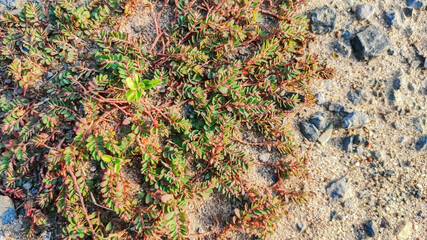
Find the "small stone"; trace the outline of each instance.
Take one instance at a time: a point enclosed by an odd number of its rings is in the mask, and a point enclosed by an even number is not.
[[[394,90],[400,90],[404,89],[407,84],[407,82],[405,78],[404,79],[403,75],[400,75],[400,76],[394,79],[393,80],[393,86]]]
[[[404,9],[403,7],[403,12],[406,17],[412,17],[413,13],[413,8],[405,7]]]
[[[371,164],[370,165],[375,168],[377,167],[377,164],[375,162],[371,162]]]
[[[316,103],[319,105],[323,105],[321,104],[325,103],[325,97],[323,93],[318,93],[315,95],[316,101]]]
[[[337,213],[334,209],[332,212],[331,210],[330,217],[330,221],[332,221]]]
[[[344,177],[337,180],[333,181],[332,181],[327,185],[326,190],[327,195],[331,197],[333,201],[335,201],[339,199],[344,199],[348,198],[348,190],[349,188],[348,183],[347,183],[345,178]]]
[[[360,5],[356,7],[356,16],[358,20],[365,20],[369,18],[374,14],[375,8],[373,6],[367,5]]]
[[[392,177],[395,173],[395,172],[390,170],[386,170],[383,172],[383,176],[386,177]]]
[[[324,6],[326,7],[315,9],[313,12],[311,16],[311,29],[313,33],[318,34],[323,34],[331,32],[334,31],[337,14],[335,10],[328,6]]]
[[[29,182],[28,182],[24,184],[23,183],[23,188],[27,190],[29,190],[32,186],[33,185]]]
[[[0,218],[2,225],[5,225],[10,223],[15,219],[16,215],[16,213],[13,201],[8,197],[6,196],[0,196]]]
[[[353,143],[357,145],[362,144],[364,141],[362,136],[360,135],[355,135],[353,139]]]
[[[384,19],[386,23],[389,27],[395,25],[397,25],[398,24],[396,16],[396,13],[394,12],[384,12]]]
[[[387,51],[388,55],[394,55],[395,52],[393,52],[395,51],[390,49]]]
[[[270,154],[269,153],[265,153],[263,154],[262,154],[258,156],[258,160],[261,162],[268,162],[270,158]]]
[[[412,230],[413,226],[412,222],[408,221],[403,221],[399,223],[396,229],[396,231],[397,239],[401,240],[405,240],[409,238],[412,234]]]
[[[412,162],[410,161],[405,161],[404,164],[405,166],[410,167],[412,164]]]
[[[351,35],[349,31],[347,30],[343,32],[342,37],[345,39],[350,39]]]
[[[310,123],[302,122],[301,125],[301,131],[304,136],[305,137],[310,141],[314,142],[315,141],[319,138],[320,134],[319,130],[312,124]]]
[[[298,222],[296,226],[298,230],[298,231],[302,231],[304,227],[304,224],[300,222]]]
[[[372,150],[371,155],[375,160],[385,160],[386,155],[385,151],[373,151]]]
[[[353,152],[353,136],[349,136],[351,137],[347,137],[343,139],[343,150],[347,152]]]
[[[427,135],[419,139],[416,143],[415,147],[417,151],[421,151],[427,149]]]
[[[333,130],[333,126],[331,123],[320,136],[318,139],[319,143],[323,146],[324,145],[328,142],[332,135]]]
[[[363,224],[363,227],[365,231],[367,236],[372,237],[374,237],[375,236],[377,231],[376,228],[375,223],[371,220],[368,221]]]
[[[418,211],[417,214],[417,216],[421,217],[423,213],[422,211]]]
[[[53,77],[53,73],[51,72],[47,72],[46,75],[46,77],[48,80]]]
[[[377,27],[373,25],[370,25],[364,30],[360,32],[351,40],[352,46],[356,56],[360,60],[369,60],[372,58],[379,56],[388,49],[389,49],[391,45],[391,41],[388,35]]]
[[[348,99],[355,105],[358,105],[366,101],[366,97],[362,89],[356,89],[358,90],[351,89],[347,94]]]
[[[388,220],[384,217],[382,217],[380,227],[385,228],[389,228],[391,226]]]
[[[332,50],[333,51],[340,54],[345,57],[346,57],[350,56],[351,52],[351,46],[348,45],[343,42],[344,41],[339,40],[338,41],[332,42],[330,45],[330,47]]]
[[[343,120],[342,124],[344,128],[349,129],[359,128],[369,123],[369,116],[366,114],[362,112],[358,111],[354,111],[346,116]]]
[[[417,0],[406,0],[406,4],[408,7],[412,7],[418,10],[420,10],[422,8],[423,4],[421,1]]]
[[[328,106],[328,110],[332,112],[341,113],[347,113],[347,112],[344,106],[343,107],[340,103],[330,102]]]
[[[351,201],[352,200],[348,199],[347,200],[343,202],[343,207],[347,208],[351,207]]]
[[[310,117],[309,122],[313,124],[317,129],[322,130],[326,128],[327,124],[327,117],[326,113],[319,111],[315,113]]]

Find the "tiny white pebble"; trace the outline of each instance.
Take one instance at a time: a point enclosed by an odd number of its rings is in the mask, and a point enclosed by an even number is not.
[[[359,167],[360,166],[360,162],[357,162],[356,161],[355,166]]]

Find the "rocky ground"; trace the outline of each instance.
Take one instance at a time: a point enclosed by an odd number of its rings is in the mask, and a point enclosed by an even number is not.
[[[300,114],[294,126],[302,133],[297,137],[302,151],[309,151],[311,158],[308,169],[312,178],[301,187],[309,194],[306,205],[289,205],[289,215],[282,218],[275,232],[270,239],[427,239],[426,163],[427,155],[427,76],[426,72],[427,40],[427,19],[426,2],[414,0],[382,0],[378,1],[340,0],[312,0],[302,7],[298,13],[311,19],[311,30],[317,38],[310,43],[310,51],[319,56],[320,62],[335,71],[325,71],[325,80],[320,80],[314,85],[318,104]],[[0,196],[0,239],[19,239],[23,213],[14,211],[16,207],[8,197]],[[212,200],[208,205],[220,212],[232,210]],[[253,155],[262,162],[272,161],[267,153]],[[8,6],[12,1],[0,0],[0,10]],[[51,239],[47,232],[41,239]]]
[[[309,1],[299,12],[311,19],[312,32],[317,36],[310,46],[312,53],[318,55],[321,62],[337,71],[333,77],[316,84],[318,104],[300,116],[300,121],[294,124],[301,129],[301,145],[303,149],[310,149],[312,160],[309,165],[312,178],[303,188],[310,193],[307,205],[290,207],[290,215],[283,219],[272,239],[427,239],[426,204],[427,116],[427,76],[426,72],[427,40],[427,13],[424,1],[369,1],[335,0],[331,1]]]

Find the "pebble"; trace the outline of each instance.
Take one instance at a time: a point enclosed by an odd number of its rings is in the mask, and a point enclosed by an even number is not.
[[[375,224],[372,220],[370,220],[366,222],[363,225],[363,227],[365,231],[367,236],[372,237],[374,237],[376,234],[377,230]]]
[[[348,199],[347,200],[343,202],[343,207],[347,208],[351,207],[351,201],[352,200]]]
[[[376,26],[370,24],[366,29],[356,34],[356,36],[351,40],[352,46],[356,56],[360,60],[369,60],[380,55],[391,47],[391,41],[388,35]]]
[[[355,135],[353,138],[353,143],[357,145],[362,144],[364,141],[362,136],[360,135]]]
[[[324,104],[326,100],[325,101],[325,97],[323,93],[318,93],[315,95],[316,101],[316,102],[319,106],[320,105]]]
[[[33,185],[29,182],[28,182],[24,184],[23,185],[22,187],[27,190],[29,190],[32,186]]]
[[[421,1],[417,0],[406,0],[406,4],[408,7],[412,7],[418,10],[420,10],[422,8],[423,4]]]
[[[396,13],[394,12],[384,12],[384,19],[387,25],[390,27],[394,25],[397,25],[398,24],[396,16]]]
[[[270,154],[269,153],[265,153],[263,154],[262,154],[258,156],[258,160],[261,162],[268,162],[270,158]]]
[[[371,155],[375,160],[385,160],[386,156],[386,155],[385,151],[373,151],[372,150]]]
[[[409,238],[412,234],[413,225],[412,222],[408,221],[401,221],[398,225],[396,229],[397,234],[397,239],[401,240],[405,240]]]
[[[323,112],[319,111],[315,113],[310,117],[309,122],[315,126],[318,130],[322,130],[326,128],[327,126],[327,114]]]
[[[356,149],[356,153],[358,154],[362,154],[364,149],[363,148],[362,146],[357,146]]]
[[[413,8],[405,7],[404,9],[403,7],[403,12],[406,17],[412,17],[413,13]]]
[[[333,130],[333,126],[331,123],[320,136],[318,139],[319,142],[322,146],[326,144],[330,139],[332,135]]]
[[[367,5],[360,5],[356,7],[356,16],[358,20],[364,20],[368,19],[374,14],[375,8],[373,6]]]
[[[313,12],[311,16],[311,29],[313,33],[318,34],[323,34],[331,32],[334,30],[337,16],[337,14],[335,10],[328,6],[324,6],[326,7],[315,9]]]
[[[344,106],[339,103],[334,102],[330,102],[328,105],[328,110],[332,112],[341,113],[347,113],[347,112]]]
[[[384,217],[382,217],[380,227],[385,228],[389,228],[391,226],[388,220]]]
[[[366,114],[362,112],[358,111],[355,111],[349,114],[343,119],[342,124],[344,128],[349,129],[360,128],[368,123],[369,123],[369,116]]]
[[[299,221],[296,225],[296,226],[298,230],[298,231],[302,231],[304,227],[304,224],[300,222]]]
[[[16,213],[13,201],[7,196],[0,196],[0,218],[2,225],[5,225],[10,223],[15,219],[16,215]]]
[[[53,73],[51,72],[47,72],[46,75],[46,77],[48,80],[53,77]]]
[[[427,149],[427,135],[423,137],[422,137],[416,142],[415,147],[417,151],[421,151]]]
[[[347,152],[352,152],[353,150],[353,136],[350,136],[343,139],[343,150]]]
[[[326,187],[326,194],[331,197],[333,201],[335,201],[339,199],[343,199],[348,197],[348,190],[349,188],[348,183],[347,183],[345,178],[344,177],[337,180],[333,181],[331,181]]]
[[[358,105],[366,101],[366,97],[364,93],[363,89],[356,89],[358,90],[351,89],[347,94],[347,96],[350,102],[351,102],[355,105]]]
[[[351,46],[348,45],[343,42],[344,41],[339,40],[338,41],[332,42],[330,46],[331,46],[332,50],[340,54],[345,57],[346,57],[350,56],[351,52]]]
[[[302,122],[301,125],[301,131],[304,136],[305,137],[310,141],[314,142],[315,141],[319,138],[320,134],[319,130],[312,124],[310,123]]]

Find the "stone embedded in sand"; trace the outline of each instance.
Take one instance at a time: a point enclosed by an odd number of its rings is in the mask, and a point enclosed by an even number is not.
[[[373,25],[369,25],[365,30],[358,33],[351,41],[354,52],[356,57],[360,60],[367,60],[371,59],[380,55],[388,49],[389,49],[391,45],[391,41],[388,35],[377,27]]]
[[[363,224],[363,227],[365,231],[367,236],[372,237],[374,237],[375,236],[377,231],[375,223],[371,220],[368,221]]]
[[[305,137],[309,140],[313,142],[317,140],[319,138],[320,134],[319,130],[312,124],[310,123],[302,122],[301,125],[301,131],[304,136]]]
[[[326,7],[315,9],[313,12],[311,16],[311,29],[313,33],[318,34],[323,34],[331,32],[334,31],[337,14],[335,10],[328,6],[324,6]]]
[[[419,139],[416,143],[415,147],[417,151],[419,151],[427,149],[427,135]]]
[[[352,129],[359,128],[369,123],[369,116],[366,114],[362,112],[358,111],[354,111],[346,116],[343,120],[342,124],[344,128],[348,129]]]
[[[333,201],[335,201],[341,199],[346,199],[348,196],[349,188],[348,183],[347,183],[345,178],[344,177],[337,180],[331,182],[327,185],[326,190],[326,194],[331,197]]]
[[[405,240],[409,238],[412,234],[412,230],[413,226],[412,222],[408,221],[404,221],[400,222],[396,229],[396,235],[398,240]]]
[[[16,217],[16,213],[13,201],[8,197],[6,196],[0,196],[0,216],[1,224],[4,225],[11,223],[15,218]]]
[[[327,115],[323,112],[319,111],[315,113],[310,117],[309,122],[316,126],[317,129],[322,130],[326,128],[327,124]]]
[[[324,131],[320,136],[318,139],[318,142],[322,145],[326,144],[329,140],[331,138],[333,129],[333,125],[331,123]]]
[[[343,150],[347,152],[353,152],[353,136],[349,136],[349,137],[344,138],[342,144]]]
[[[265,153],[263,154],[262,154],[258,156],[258,160],[262,162],[268,162],[270,158],[270,154],[269,153]]]
[[[356,9],[356,16],[358,20],[365,20],[371,17],[374,13],[375,8],[373,6],[367,5],[358,5]]]

